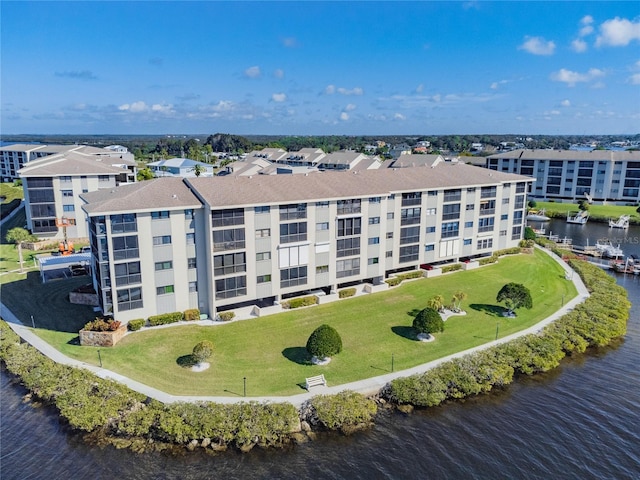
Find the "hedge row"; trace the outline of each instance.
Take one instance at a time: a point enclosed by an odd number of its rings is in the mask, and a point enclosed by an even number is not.
[[[413,270],[406,273],[399,274],[396,276],[385,280],[385,282],[391,286],[399,285],[403,280],[421,278],[424,276],[423,270]]]
[[[281,304],[282,308],[287,309],[293,309],[308,306],[315,305],[319,302],[315,295],[310,296],[293,298],[291,300],[283,301]]]
[[[446,273],[455,271],[463,269],[462,268],[462,264],[460,263],[456,263],[454,264],[446,265],[441,268],[442,273]]]
[[[174,312],[151,316],[147,320],[141,319],[136,319],[128,321],[128,329],[131,331],[136,331],[141,329],[148,322],[149,326],[157,326],[174,323],[185,320],[186,321],[192,321],[199,320],[200,316],[200,312],[199,309],[189,309],[183,312]]]
[[[346,298],[354,296],[356,293],[356,288],[354,287],[352,288],[347,288],[343,289],[338,292],[339,298]]]
[[[164,404],[154,400],[148,401],[145,395],[136,392],[117,382],[100,378],[87,370],[57,364],[26,343],[20,343],[20,339],[5,322],[0,321],[0,358],[10,372],[21,378],[22,384],[38,398],[56,407],[72,428],[80,431],[101,433],[112,439],[127,439],[124,445],[133,446],[136,440],[145,440],[139,445],[150,445],[149,440],[193,447],[197,445],[223,449],[231,445],[247,451],[255,445],[276,446],[289,442],[301,428],[299,411],[291,404],[247,402],[231,404],[218,404],[210,402]],[[371,424],[376,411],[376,403],[355,392],[343,392],[339,395],[311,399],[312,410],[301,419],[320,426],[345,432]]]

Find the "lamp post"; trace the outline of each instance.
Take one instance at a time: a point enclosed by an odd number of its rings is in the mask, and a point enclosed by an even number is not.
[[[393,374],[394,370],[394,355],[392,352],[391,365],[391,371]]]
[[[246,377],[247,376],[243,377],[243,396],[246,397]]]
[[[499,330],[499,321],[496,325],[496,331],[495,340],[499,339],[498,338]]]
[[[100,368],[102,368],[102,363],[101,356],[99,348],[97,352],[98,353],[99,363]]]
[[[31,315],[31,319],[33,328],[35,329],[35,324],[33,315]]]

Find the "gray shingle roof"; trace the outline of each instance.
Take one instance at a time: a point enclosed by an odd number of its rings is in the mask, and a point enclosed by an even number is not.
[[[492,155],[486,158],[493,159],[511,159],[515,158],[537,160],[580,160],[603,161],[620,161],[625,160],[636,161],[640,161],[640,151],[633,151],[629,150],[625,151],[603,150],[584,151],[572,150],[557,150],[535,149],[521,149]]]
[[[81,154],[75,151],[66,152],[52,155],[36,160],[27,163],[18,173],[22,176],[65,176],[113,174],[118,174],[127,172],[129,170],[114,165],[128,163],[117,157],[107,157]]]

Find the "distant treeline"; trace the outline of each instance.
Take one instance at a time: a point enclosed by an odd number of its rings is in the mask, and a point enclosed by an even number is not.
[[[58,144],[83,144],[101,147],[116,144],[126,146],[139,161],[149,161],[175,157],[186,157],[211,163],[215,163],[220,154],[240,154],[268,147],[294,151],[304,148],[320,148],[327,153],[348,149],[363,152],[370,146],[378,147],[371,153],[387,155],[390,147],[401,145],[413,146],[421,142],[430,142],[429,153],[447,153],[487,155],[495,152],[504,141],[522,145],[526,148],[541,148],[566,149],[575,144],[590,144],[595,142],[599,146],[606,146],[614,142],[630,141],[636,144],[640,143],[640,134],[628,135],[536,135],[532,136],[508,134],[444,135],[337,136],[315,136],[238,135],[223,133],[216,134],[136,135],[25,135],[3,136],[2,140],[6,142]],[[473,144],[482,144],[484,148],[480,151],[474,151]]]

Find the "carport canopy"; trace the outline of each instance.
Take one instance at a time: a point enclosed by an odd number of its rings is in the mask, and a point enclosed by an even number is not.
[[[85,253],[78,253],[67,255],[60,255],[56,256],[52,255],[37,255],[36,260],[39,267],[42,283],[45,283],[49,280],[64,278],[68,278],[71,276],[70,267],[73,265],[81,265],[86,267],[90,265],[91,253],[87,252]]]

